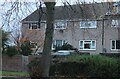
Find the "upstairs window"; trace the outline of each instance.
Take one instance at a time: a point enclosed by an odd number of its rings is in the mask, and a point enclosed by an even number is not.
[[[66,21],[56,21],[54,25],[55,27],[55,29],[66,29],[67,23]]]
[[[80,50],[95,50],[96,48],[96,41],[94,40],[80,40]]]
[[[113,50],[120,49],[120,40],[112,40],[111,43],[111,49]]]
[[[119,2],[115,3],[113,5],[113,14],[120,14],[120,6]]]
[[[38,23],[31,23],[30,22],[29,27],[30,30],[35,29],[40,29],[40,25],[39,27]]]
[[[112,20],[112,27],[119,27],[118,22],[118,20]]]
[[[97,26],[97,22],[95,21],[81,21],[80,24],[80,28],[96,28]]]

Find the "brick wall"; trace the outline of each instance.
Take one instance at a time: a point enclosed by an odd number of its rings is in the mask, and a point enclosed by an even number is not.
[[[11,71],[27,71],[27,66],[22,63],[22,55],[18,55],[13,57],[9,57],[5,55],[3,55],[2,58],[2,70]],[[39,57],[37,56],[28,56],[28,62],[29,62],[36,57]]]

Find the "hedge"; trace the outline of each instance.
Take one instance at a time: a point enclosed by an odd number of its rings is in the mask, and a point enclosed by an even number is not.
[[[98,55],[77,55],[79,54],[70,56],[60,59],[59,58],[55,59],[53,60],[55,61],[52,61],[50,69],[50,74],[49,72],[50,77],[64,77],[62,76],[67,77],[89,77],[93,79],[101,79],[99,78],[106,79],[120,79],[120,58],[113,58],[112,56],[112,58],[104,56]],[[31,78],[32,77],[40,77],[41,73],[42,70],[40,66],[41,64],[41,59],[37,58],[35,60],[30,63],[29,64],[28,66]]]
[[[119,58],[117,59],[104,56],[98,55],[75,55],[71,56],[67,58],[60,60],[59,63],[55,64],[53,64],[51,65],[50,74],[52,76],[56,75],[56,71],[58,76],[64,76],[62,75],[70,77],[83,76],[98,77],[96,78],[100,77],[111,78],[113,79],[113,77],[117,77],[117,79],[118,79],[119,76],[120,78],[120,62]]]

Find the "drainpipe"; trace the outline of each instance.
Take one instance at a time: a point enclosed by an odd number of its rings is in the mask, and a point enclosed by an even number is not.
[[[106,52],[104,50],[104,17],[102,20],[102,53]]]
[[[118,26],[117,30],[118,28],[118,40],[120,40],[120,26]],[[120,53],[120,50],[118,50],[118,53]]]
[[[118,40],[120,40],[120,27],[118,25]]]

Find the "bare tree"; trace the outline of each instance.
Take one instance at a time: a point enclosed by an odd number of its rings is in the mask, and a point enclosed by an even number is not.
[[[42,68],[44,69],[42,75],[42,77],[48,77],[49,75],[50,64],[51,58],[51,49],[53,37],[54,25],[54,16],[55,6],[55,2],[45,2],[47,14],[47,26],[45,36],[44,46],[42,58]]]
[[[45,35],[44,47],[43,52],[44,52],[42,58],[42,62],[41,66],[43,69],[43,71],[41,77],[48,77],[49,75],[50,61],[51,56],[50,58],[51,53],[50,55],[51,51],[52,42],[54,27],[53,25],[54,21],[54,14],[55,0],[54,0],[51,2],[46,1],[44,0],[44,3],[46,7],[47,13],[47,27]],[[21,5],[21,3],[20,3],[16,1],[17,2],[11,2],[11,9],[10,9],[7,11],[5,19],[4,19],[7,23],[6,22],[7,26],[7,27],[11,25],[9,24],[14,20],[20,18],[19,13],[18,15]],[[20,45],[18,39],[19,41],[19,36],[16,38],[13,37],[14,35],[10,35],[14,38],[15,42],[18,46]],[[15,18],[11,19],[13,12],[15,12],[15,16],[16,14]],[[15,27],[12,27],[12,29],[15,29]],[[5,23],[2,24],[5,25]]]

